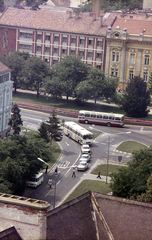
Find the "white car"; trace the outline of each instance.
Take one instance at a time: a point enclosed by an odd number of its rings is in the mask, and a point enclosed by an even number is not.
[[[79,160],[80,161],[84,161],[88,162],[90,159],[90,154],[82,154]]]
[[[91,154],[90,148],[89,145],[85,144],[86,145],[82,145],[81,150],[83,154]]]
[[[80,162],[77,167],[77,170],[80,171],[84,171],[88,168],[89,164],[86,162]]]

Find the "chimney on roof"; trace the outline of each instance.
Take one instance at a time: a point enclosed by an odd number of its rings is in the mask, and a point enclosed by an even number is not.
[[[100,15],[100,5],[101,1],[99,0],[93,0],[92,9],[92,13],[93,11],[94,15],[95,13],[98,18]]]
[[[75,12],[75,19],[79,19],[79,12]]]

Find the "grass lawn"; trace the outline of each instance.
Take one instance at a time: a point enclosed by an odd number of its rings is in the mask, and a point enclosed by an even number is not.
[[[93,174],[97,175],[99,170],[101,174],[101,175],[106,176],[107,172],[107,165],[106,164],[102,164],[100,165],[99,165],[95,168],[92,170],[91,174]],[[114,165],[108,164],[108,174],[113,173],[111,172],[115,172],[119,169],[119,165]],[[121,164],[120,165],[121,167]]]
[[[138,142],[132,141],[124,141],[126,142],[122,142],[117,148],[117,150],[124,152],[131,153],[134,151],[137,151],[144,148],[148,148],[147,146],[142,144]]]
[[[24,102],[34,104],[51,107],[58,108],[69,109],[76,110],[80,110],[84,109],[89,110],[93,110],[107,112],[119,113],[124,114],[124,111],[120,109],[120,108],[116,106],[106,105],[98,104],[87,102],[86,102],[82,105],[78,106],[74,100],[69,99],[67,103],[66,99],[58,99],[56,100],[51,97],[46,96],[42,95],[41,94],[39,98],[36,98],[36,94],[28,93],[17,92],[16,95],[13,91],[12,101]]]
[[[66,202],[76,198],[81,195],[90,190],[91,191],[93,191],[101,193],[106,194],[110,192],[111,192],[111,190],[108,183],[107,185],[105,182],[93,180],[85,180],[81,182],[78,186],[73,192],[65,201]]]

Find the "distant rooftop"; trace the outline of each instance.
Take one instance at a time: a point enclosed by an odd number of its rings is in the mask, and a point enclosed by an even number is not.
[[[112,13],[107,17],[103,19],[101,28],[101,17],[96,17],[92,14],[88,13],[79,14],[79,17],[74,14],[74,12],[71,16],[69,12],[65,13],[65,12],[54,11],[43,9],[37,11],[18,9],[12,8],[8,8],[3,14],[0,18],[0,25],[13,27],[24,28],[44,30],[49,30],[59,32],[66,32],[82,34],[97,35],[105,36],[106,35],[107,27],[112,25],[113,22],[116,15],[116,14]]]
[[[9,68],[0,61],[0,74],[7,73],[5,72],[10,72],[12,70]]]

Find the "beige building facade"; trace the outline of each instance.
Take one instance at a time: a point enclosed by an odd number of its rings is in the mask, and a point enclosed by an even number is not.
[[[106,40],[107,43],[106,48],[106,53],[105,74],[108,76],[117,76],[119,79],[119,86],[121,89],[125,89],[128,82],[131,79],[135,76],[139,76],[145,80],[148,84],[149,77],[152,71],[152,27],[151,29],[152,23],[152,18],[150,17],[147,19],[145,14],[145,17],[140,19],[134,19],[134,16],[130,15],[130,16],[120,18],[120,17],[116,20],[113,26],[108,28]]]

